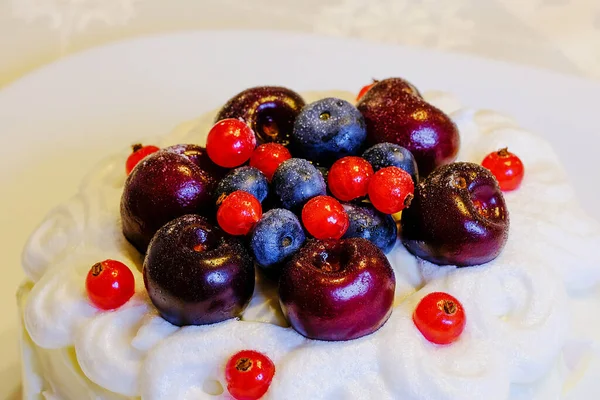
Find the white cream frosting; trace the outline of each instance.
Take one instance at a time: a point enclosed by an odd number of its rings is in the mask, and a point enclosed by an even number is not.
[[[119,202],[124,181],[125,152],[108,159],[89,174],[75,199],[53,211],[32,236],[24,252],[24,267],[34,286],[23,291],[24,350],[33,364],[24,377],[32,383],[25,399],[108,399],[141,398],[145,400],[230,398],[224,389],[224,365],[233,352],[251,348],[266,353],[275,363],[277,372],[265,399],[480,399],[499,400],[548,399],[548,393],[556,393],[557,399],[570,397],[579,383],[589,382],[590,370],[600,371],[600,323],[587,313],[600,303],[596,289],[600,278],[600,225],[582,212],[556,155],[543,139],[519,128],[512,120],[494,112],[462,108],[453,96],[433,91],[425,97],[451,115],[461,133],[460,160],[480,162],[487,153],[507,146],[521,157],[526,167],[526,177],[520,190],[505,194],[511,218],[510,236],[501,256],[484,266],[470,268],[440,267],[413,258],[399,243],[388,256],[395,271],[397,283],[395,308],[387,324],[374,334],[349,342],[320,342],[305,339],[288,327],[279,309],[275,286],[259,279],[250,305],[240,320],[231,320],[208,326],[178,328],[160,318],[146,295],[140,273],[141,259],[120,233]],[[411,316],[416,303],[430,291],[447,291],[462,301],[468,320],[463,336],[451,346],[436,346],[426,341],[415,328]],[[86,272],[96,262],[109,257],[129,264],[136,278],[137,294],[120,309],[108,312],[97,311],[86,298],[84,286]],[[169,135],[153,142],[162,146],[180,143],[202,143],[215,114],[182,124]],[[331,95],[351,99],[350,93],[308,93],[307,100]]]

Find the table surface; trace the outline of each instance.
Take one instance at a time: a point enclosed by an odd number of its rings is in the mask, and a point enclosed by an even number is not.
[[[71,53],[125,38],[191,29],[273,29],[362,38],[373,41],[411,45],[479,55],[486,57],[531,65],[600,80],[600,1],[596,0],[331,0],[305,0],[301,1],[281,0],[135,0],[0,0],[0,87],[36,68]],[[357,62],[363,62],[357,54]]]

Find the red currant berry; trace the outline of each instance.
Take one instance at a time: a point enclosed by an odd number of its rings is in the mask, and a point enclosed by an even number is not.
[[[244,350],[237,353],[228,360],[225,371],[225,376],[229,393],[237,400],[256,400],[261,398],[267,391],[271,383],[275,373],[275,365],[267,356],[259,352],[251,350]]]
[[[331,167],[328,176],[328,182],[329,188],[334,196],[342,201],[350,201],[366,195],[368,191],[368,185],[371,177],[374,173],[373,169],[370,163],[363,158],[354,156],[349,156],[337,160]]]
[[[92,303],[99,308],[105,310],[112,310],[120,307],[128,301],[133,295],[135,291],[135,279],[133,274],[129,268],[124,264],[118,261],[112,260],[107,260],[94,264],[88,273],[86,280],[86,290],[89,298]]]
[[[277,167],[284,161],[292,158],[290,151],[282,145],[277,143],[267,143],[261,145],[254,150],[250,159],[250,165],[259,169],[266,177],[270,182]]]
[[[356,101],[358,101],[365,95],[368,90],[378,82],[377,80],[372,80],[374,81],[370,84],[363,86],[358,95],[357,96]]]
[[[255,224],[259,221],[262,216],[262,209],[260,201],[250,193],[238,190],[228,195],[222,202],[217,212],[217,220],[220,227],[226,232],[232,235],[244,235],[248,234]]]
[[[517,189],[520,185],[524,176],[524,167],[522,161],[515,155],[505,148],[495,152],[493,152],[487,155],[482,162],[482,166],[490,170],[497,180],[502,191],[509,191]]]
[[[457,299],[447,293],[439,292],[433,292],[423,297],[417,306],[413,314],[413,320],[416,326],[425,338],[432,343],[441,344],[449,344],[457,340],[463,331],[466,323],[466,316],[462,305]]]
[[[414,184],[410,174],[398,167],[390,166],[381,169],[374,174],[370,180],[368,188],[369,199],[375,208],[381,212],[387,214],[394,214],[409,206],[414,196]]]
[[[126,173],[129,175],[136,165],[143,159],[149,155],[156,152],[160,150],[158,147],[152,145],[144,146],[141,144],[136,144],[132,146],[133,152],[129,156],[126,162]]]
[[[321,240],[328,239],[340,239],[345,233],[349,225],[349,217],[341,204],[335,198],[328,196],[316,196],[308,201],[304,206],[301,214],[302,222],[309,233],[314,237]]]
[[[224,119],[216,123],[209,132],[207,137],[206,148],[209,158],[216,164],[222,167],[233,168],[241,165],[249,159],[256,146],[256,138],[254,133],[250,127],[242,121],[238,119]]]

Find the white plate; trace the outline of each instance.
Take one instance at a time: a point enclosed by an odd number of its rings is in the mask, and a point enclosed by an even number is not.
[[[515,117],[524,127],[543,134],[553,144],[564,162],[584,205],[596,218],[600,218],[600,209],[594,204],[599,200],[597,152],[600,147],[600,128],[597,119],[600,84],[539,70],[457,55],[338,39],[268,32],[196,32],[146,38],[119,43],[77,54],[35,72],[0,91],[0,252],[3,268],[0,280],[0,303],[4,306],[0,324],[0,398],[15,397],[19,376],[14,292],[23,275],[20,269],[19,253],[28,235],[49,209],[74,194],[83,174],[105,156],[137,139],[166,133],[176,124],[220,105],[230,96],[249,86],[265,84],[280,84],[299,90],[340,88],[356,91],[372,77],[404,76],[423,89],[441,89],[456,93],[465,104],[503,111]]]

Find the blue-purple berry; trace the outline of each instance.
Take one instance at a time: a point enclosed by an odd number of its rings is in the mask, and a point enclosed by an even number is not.
[[[228,195],[239,190],[247,192],[251,194],[261,202],[263,202],[267,196],[269,191],[267,179],[261,171],[254,167],[244,166],[232,170],[219,182],[215,190],[214,195],[218,204]]]
[[[353,238],[358,237],[366,239],[370,241],[386,253],[390,251],[394,246],[397,236],[397,227],[395,221],[390,215],[384,214],[376,210],[371,204],[365,203],[345,203],[343,206],[348,215],[350,223],[348,229],[342,238]]]
[[[393,143],[380,143],[371,147],[364,152],[362,156],[364,158],[371,164],[375,172],[383,168],[391,166],[399,167],[411,175],[415,184],[418,183],[419,176],[416,162],[413,155],[408,149]]]
[[[299,212],[305,203],[313,197],[326,194],[326,185],[323,177],[319,170],[308,161],[304,159],[297,158],[293,158],[283,162],[276,170],[273,176],[272,183],[272,190],[275,198],[283,208],[290,210],[294,212]]]

